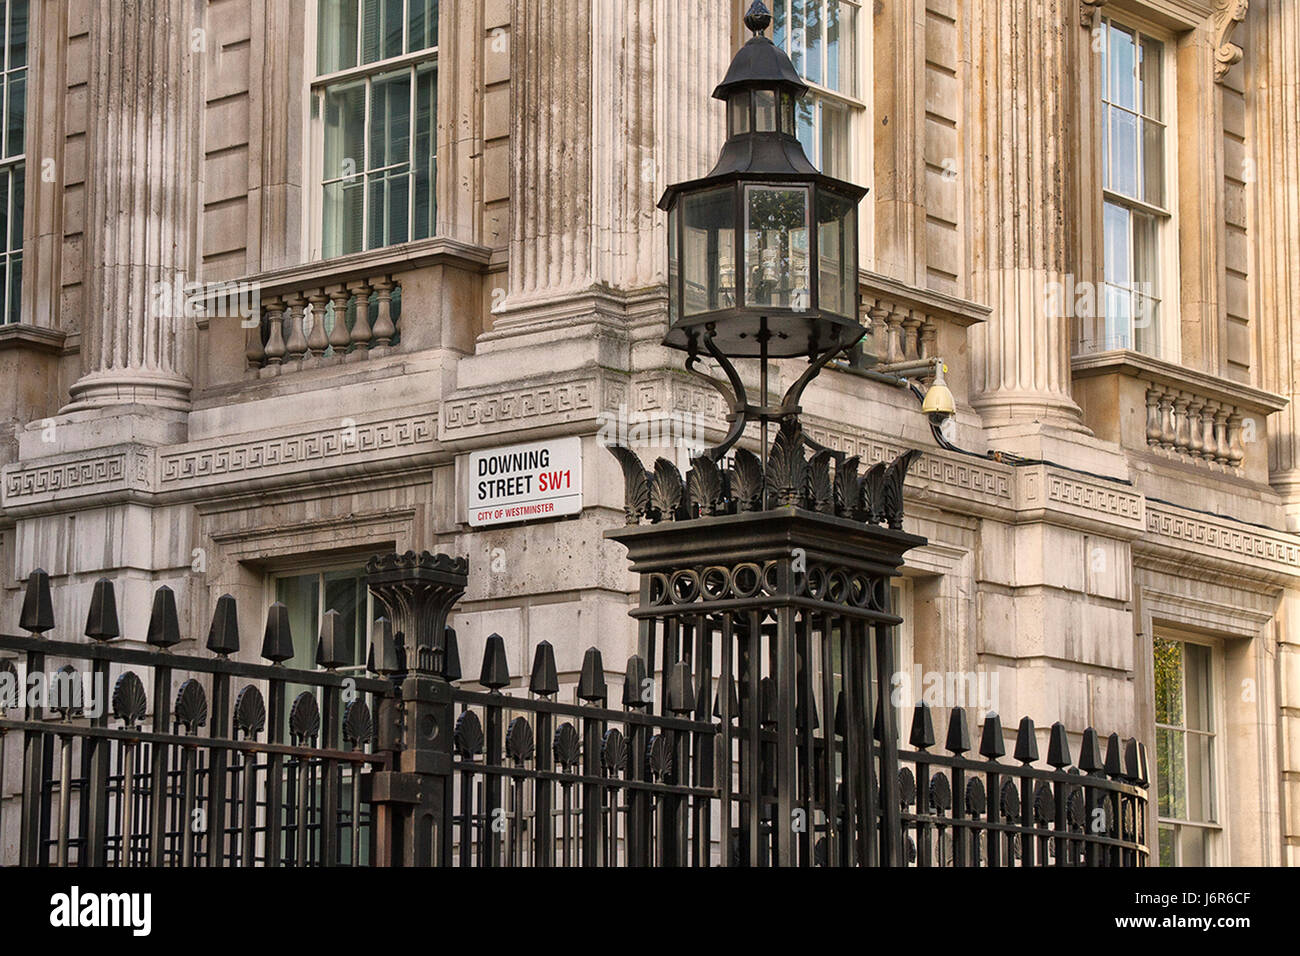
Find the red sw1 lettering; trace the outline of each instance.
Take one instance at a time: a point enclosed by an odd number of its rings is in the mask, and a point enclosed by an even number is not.
[[[541,473],[539,477],[539,489],[544,492],[549,490],[553,491],[571,487],[571,472],[567,470],[563,472],[551,472]]]

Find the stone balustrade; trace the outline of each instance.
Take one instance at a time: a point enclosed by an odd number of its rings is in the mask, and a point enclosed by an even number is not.
[[[401,285],[390,273],[372,276],[300,287],[266,289],[261,296],[260,322],[248,330],[245,356],[249,369],[275,375],[291,369],[388,355],[400,342]]]
[[[1246,457],[1242,441],[1244,416],[1242,410],[1230,403],[1210,398],[1197,392],[1154,382],[1147,382],[1146,401],[1146,439],[1149,447],[1159,449],[1193,462],[1214,463],[1235,469],[1240,468]]]

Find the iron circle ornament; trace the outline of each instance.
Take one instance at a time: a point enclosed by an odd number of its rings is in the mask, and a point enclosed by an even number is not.
[[[692,569],[683,569],[674,573],[669,580],[669,597],[673,604],[682,605],[694,603],[699,597],[701,592],[701,583],[699,574]]]
[[[731,592],[731,576],[726,568],[719,566],[711,566],[704,569],[700,576],[700,587],[705,601],[725,600]]]
[[[659,572],[654,572],[647,575],[649,583],[649,603],[653,606],[662,606],[667,602],[669,593],[668,580],[667,576]]]
[[[748,562],[737,565],[732,572],[732,587],[734,596],[743,599],[751,598],[757,595],[763,583],[763,572],[757,564]]]

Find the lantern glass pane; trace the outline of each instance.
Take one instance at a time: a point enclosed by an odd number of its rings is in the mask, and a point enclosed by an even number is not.
[[[734,136],[750,132],[750,94],[747,90],[731,95],[729,102],[729,135]]]
[[[785,308],[801,311],[810,307],[808,204],[807,189],[764,186],[747,186],[745,194],[745,285],[747,306]]]
[[[777,127],[776,120],[776,92],[772,90],[754,90],[755,112],[755,131],[760,132],[775,132]]]
[[[683,230],[680,260],[684,281],[683,315],[689,316],[733,307],[735,303],[735,194],[732,189],[724,187],[685,196],[682,202]]]
[[[678,236],[678,224],[679,220],[678,205],[673,205],[669,212],[668,223],[668,275],[669,297],[669,318],[670,324],[675,323],[680,316],[680,262]]]
[[[819,307],[822,311],[855,319],[856,255],[856,204],[849,198],[820,189],[817,195]]]

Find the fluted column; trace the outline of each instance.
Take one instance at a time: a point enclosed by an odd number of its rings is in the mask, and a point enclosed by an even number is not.
[[[1278,0],[1251,3],[1251,55],[1245,59],[1249,75],[1248,101],[1255,103],[1254,126],[1258,172],[1254,182],[1259,314],[1259,354],[1263,387],[1291,399],[1288,407],[1268,418],[1271,482],[1285,496],[1291,528],[1300,528],[1300,395],[1296,383],[1300,373],[1300,4]]]
[[[977,407],[990,425],[1026,421],[1078,427],[1080,411],[1069,395],[1069,320],[1050,304],[1052,283],[1065,283],[1071,270],[1070,232],[1076,220],[1071,188],[1076,138],[1072,135],[1071,56],[1081,34],[1077,0],[976,0],[972,10],[973,139],[969,153],[975,197],[972,206],[974,298],[993,306],[992,316],[973,333],[973,374]]]
[[[596,288],[639,290],[666,281],[664,215],[655,206],[667,183],[703,176],[715,162],[725,132],[724,111],[709,95],[726,71],[731,53],[731,7],[726,4],[683,5],[672,0],[514,0],[515,47],[510,70],[515,104],[511,145],[514,176],[509,296],[498,328],[512,324],[531,304],[549,302]]]
[[[192,325],[179,290],[193,279],[197,209],[197,136],[200,128],[199,77],[201,52],[194,52],[199,0],[91,0],[90,128],[87,229],[89,287],[87,317],[81,336],[83,376],[72,388],[68,411],[117,405],[144,405],[183,410],[189,406]]]

